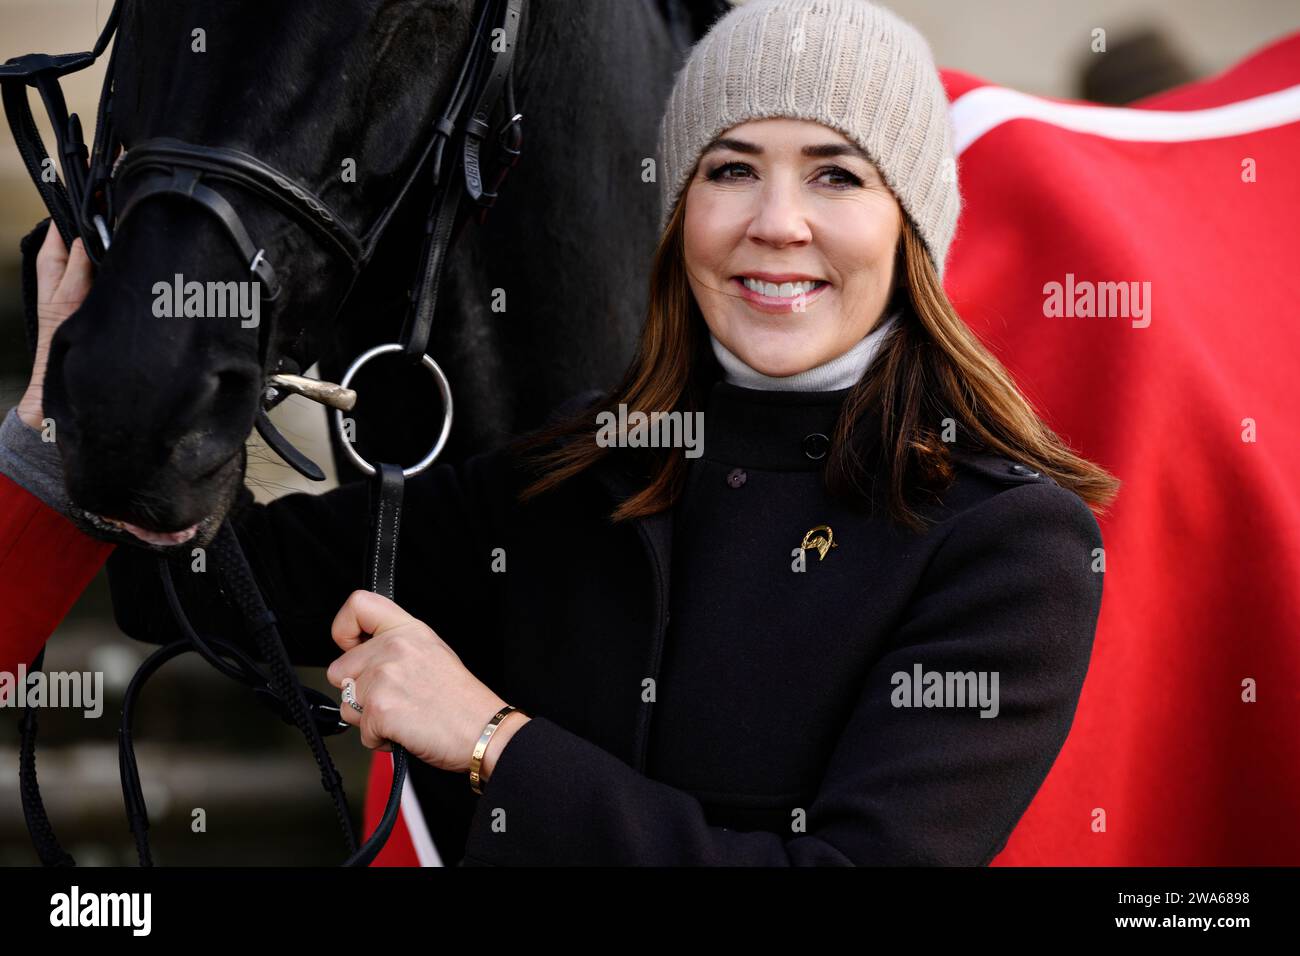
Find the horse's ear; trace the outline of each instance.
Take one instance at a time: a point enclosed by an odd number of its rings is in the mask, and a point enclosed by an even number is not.
[[[734,5],[730,0],[683,0],[688,10],[694,37],[697,40],[703,36],[713,24],[718,19],[732,9]]]
[[[733,7],[731,0],[657,0],[657,4],[663,17],[671,27],[678,27],[687,35],[689,43],[693,44],[705,34],[715,21]]]

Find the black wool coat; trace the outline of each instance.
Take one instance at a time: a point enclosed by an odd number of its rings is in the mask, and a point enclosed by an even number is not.
[[[440,634],[482,681],[533,717],[508,741],[480,798],[464,777],[414,761],[411,780],[443,861],[466,865],[653,864],[792,865],[987,864],[1002,847],[1048,773],[1070,729],[1089,659],[1102,593],[1099,526],[1083,501],[1045,476],[992,454],[958,453],[956,482],[930,510],[938,522],[921,535],[830,497],[821,483],[826,441],[846,392],[755,391],[717,380],[705,413],[703,457],[691,459],[687,492],[672,510],[616,526],[607,519],[616,504],[643,484],[620,453],[525,507],[513,501],[522,475],[504,449],[429,470],[407,483],[396,582],[397,602]],[[368,488],[361,481],[318,495],[295,493],[261,506],[245,495],[233,521],[296,663],[324,666],[337,656],[329,625],[350,591],[364,586]],[[118,623],[131,636],[159,643],[179,636],[160,592],[153,557],[117,548],[108,565]],[[192,619],[229,638],[235,624],[220,598],[179,560],[174,571]],[[955,696],[960,676],[996,689],[996,707]],[[825,554],[801,548],[806,532],[829,524],[834,545]]]

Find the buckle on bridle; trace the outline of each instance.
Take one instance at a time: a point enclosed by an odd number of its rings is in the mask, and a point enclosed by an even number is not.
[[[522,153],[523,132],[522,127],[523,113],[516,113],[503,123],[494,139],[496,146],[496,169],[492,176],[491,189],[484,188],[477,201],[479,208],[476,213],[476,221],[481,227],[486,222],[488,210],[494,206],[509,171],[516,166]]]

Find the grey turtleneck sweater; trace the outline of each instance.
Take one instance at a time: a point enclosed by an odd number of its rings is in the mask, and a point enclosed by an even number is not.
[[[858,382],[879,350],[888,332],[894,325],[900,312],[896,311],[878,322],[873,329],[848,351],[818,366],[787,376],[771,376],[757,371],[729,350],[710,332],[710,338],[714,353],[722,367],[728,382],[742,387],[760,390],[801,391],[830,391],[849,388]]]

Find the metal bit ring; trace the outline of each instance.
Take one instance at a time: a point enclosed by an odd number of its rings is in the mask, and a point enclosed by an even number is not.
[[[433,447],[422,460],[401,472],[406,479],[425,471],[434,462],[445,446],[450,433],[453,417],[453,406],[450,385],[444,373],[435,361],[427,354],[423,354],[420,361],[431,373],[437,382],[444,409],[443,426]],[[336,409],[334,419],[336,432],[346,453],[354,465],[370,477],[376,474],[376,468],[356,452],[346,434],[343,411]],[[339,384],[340,389],[346,389],[358,371],[371,359],[380,355],[404,351],[405,347],[398,342],[373,347],[357,358],[347,371]]]

